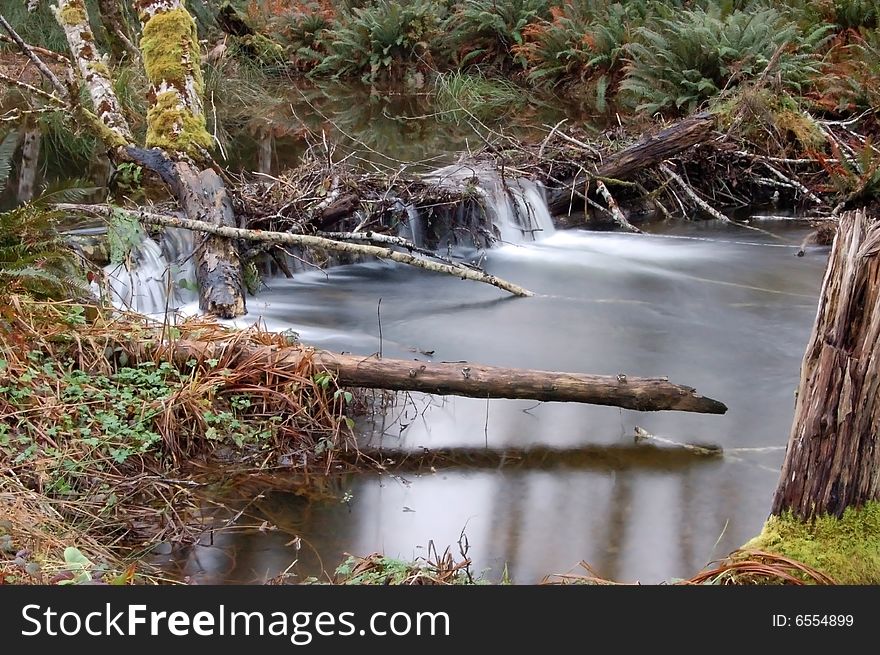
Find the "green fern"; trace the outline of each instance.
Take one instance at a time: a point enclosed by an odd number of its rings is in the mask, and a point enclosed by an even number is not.
[[[76,256],[58,231],[59,214],[45,206],[45,200],[41,198],[33,203],[26,204],[0,214],[0,294],[25,293],[41,298],[51,297],[60,298],[86,295],[86,287],[78,267]]]
[[[446,13],[445,5],[437,0],[416,0],[406,3],[393,2],[388,0],[377,0],[369,5],[342,12],[332,26],[333,39],[329,46],[329,53],[313,71],[313,75],[328,75],[338,78],[342,77],[359,76],[366,82],[373,82],[393,75],[431,50],[431,44],[441,36],[441,23]]]
[[[462,67],[470,63],[489,63],[505,67],[511,62],[523,68],[526,62],[523,56],[517,53],[516,48],[524,43],[524,33],[531,24],[550,18],[550,3],[546,0],[510,0],[503,2],[492,0],[466,0],[458,4],[446,24],[446,31],[450,36],[450,43],[456,50],[457,64]]]
[[[778,49],[785,46],[772,75],[786,88],[799,91],[804,83],[819,72],[819,61],[816,53],[826,41],[832,28],[824,23],[805,32],[776,7],[747,11],[736,10],[724,16],[718,9],[685,11],[677,13],[674,17],[657,19],[655,28],[641,27],[636,32],[636,39],[626,47],[630,62],[621,89],[640,111],[654,112],[673,110],[680,112],[691,112],[704,101],[742,82],[761,75]]]
[[[555,85],[562,82],[583,81],[617,69],[634,30],[656,15],[658,10],[654,3],[645,1],[621,2],[581,2],[567,3],[553,11],[553,20],[535,22],[525,32],[525,43],[513,49],[527,60],[530,81],[540,86]]]
[[[17,150],[20,139],[19,133],[15,130],[10,130],[4,137],[0,145],[0,194],[4,191],[13,168],[13,164],[14,156]]]

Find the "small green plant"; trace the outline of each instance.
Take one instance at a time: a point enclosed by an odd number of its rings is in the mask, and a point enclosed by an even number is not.
[[[143,241],[145,234],[139,222],[132,213],[113,207],[108,223],[108,230],[107,237],[111,264],[120,264],[127,262],[133,249]]]
[[[421,559],[406,561],[377,554],[366,557],[349,556],[335,571],[335,580],[336,584],[351,585],[455,585],[480,584],[481,580],[475,580],[468,570],[469,561],[456,562],[448,550],[442,554],[434,552],[430,560]],[[433,545],[429,544],[429,551],[433,551]]]
[[[131,163],[120,163],[116,169],[116,176],[115,181],[116,185],[122,189],[131,191],[140,189],[143,179],[143,168],[137,164]]]

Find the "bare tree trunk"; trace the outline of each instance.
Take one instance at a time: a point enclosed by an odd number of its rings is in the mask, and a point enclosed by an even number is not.
[[[32,120],[28,120],[24,127],[21,145],[21,156],[18,177],[17,197],[19,202],[25,203],[33,200],[37,177],[41,140],[41,132],[39,126]]]
[[[842,215],[825,277],[815,325],[803,360],[794,421],[771,514],[780,515],[790,510],[795,517],[805,521],[824,514],[841,517],[847,508],[857,508],[868,502],[880,499],[880,448],[877,441],[880,424],[880,257],[880,224],[862,210]]]

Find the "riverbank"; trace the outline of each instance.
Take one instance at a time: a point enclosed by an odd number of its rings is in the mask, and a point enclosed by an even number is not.
[[[671,15],[658,3],[563,7],[541,2],[494,4],[424,2],[407,4],[380,2],[345,12],[325,2],[308,15],[329,23],[311,31],[321,64],[310,66],[291,59],[270,20],[254,22],[264,35],[223,24],[229,39],[203,26],[207,66],[179,87],[197,90],[189,122],[164,121],[139,64],[114,51],[114,66],[83,62],[93,99],[115,87],[121,131],[100,147],[93,136],[70,138],[70,115],[89,116],[59,81],[53,85],[62,100],[12,78],[3,120],[17,126],[3,135],[0,188],[16,175],[20,209],[1,215],[22,222],[6,229],[0,271],[16,292],[29,281],[47,285],[42,294],[62,298],[87,266],[69,250],[46,256],[44,237],[59,246],[58,224],[70,210],[108,218],[110,260],[125,274],[140,266],[135,246],[149,242],[139,223],[178,226],[168,189],[192,219],[207,216],[188,200],[211,195],[193,179],[192,156],[210,183],[226,227],[187,226],[219,236],[211,258],[200,252],[195,281],[182,279],[171,260],[152,281],[184,282],[205,294],[233,290],[237,302],[201,304],[230,317],[245,313],[244,284],[255,294],[265,284],[253,270],[269,258],[289,277],[291,259],[315,264],[315,253],[287,252],[280,244],[312,243],[336,251],[426,264],[389,246],[443,262],[432,269],[479,277],[484,258],[507,274],[534,276],[534,305],[557,319],[521,339],[483,344],[497,357],[545,348],[547,339],[630,298],[651,311],[606,316],[590,343],[642,332],[622,353],[607,350],[606,375],[616,387],[639,379],[619,372],[645,363],[675,371],[682,357],[666,341],[693,348],[694,334],[702,328],[714,338],[694,353],[714,361],[694,371],[702,383],[721,386],[713,373],[742,365],[717,353],[720,314],[734,307],[760,316],[774,294],[801,298],[797,312],[815,296],[774,276],[752,277],[759,254],[746,267],[720,272],[652,243],[616,243],[573,232],[549,239],[557,226],[611,225],[638,234],[637,217],[658,213],[669,218],[711,217],[727,230],[779,243],[731,242],[736,246],[804,251],[820,238],[801,234],[800,247],[763,228],[730,220],[735,207],[803,211],[828,226],[847,208],[875,205],[880,182],[871,84],[876,11],[841,2],[817,12],[797,2],[777,9],[744,2],[734,10],[683,2]],[[296,490],[306,494],[355,451],[350,424],[359,399],[305,356],[274,367],[271,350],[260,360],[178,357],[180,339],[240,340],[254,346],[291,345],[292,336],[253,329],[235,334],[205,320],[159,325],[82,302],[38,302],[12,294],[4,308],[2,445],[10,496],[35,505],[19,513],[27,521],[50,509],[68,524],[45,524],[45,549],[31,533],[6,534],[12,575],[40,580],[43,572],[109,558],[112,549],[196,541],[205,524],[200,494],[237,475],[297,473]],[[307,70],[312,80],[361,78],[376,95],[403,88],[431,94],[437,115],[473,130],[453,167],[428,166],[383,155],[322,114],[318,127],[306,126],[276,92],[280,83]],[[600,130],[553,120],[527,139],[496,126],[531,105],[518,90],[530,85],[547,95],[596,96],[593,111],[607,120]],[[463,290],[419,291],[400,326],[420,315],[438,343],[461,330],[458,322],[437,332],[438,314],[480,309],[484,320],[509,308]],[[70,174],[75,158],[99,182],[96,188],[74,185],[97,204],[66,203],[48,191],[34,203],[41,136],[52,164]],[[355,328],[370,335],[376,317],[382,353],[391,292],[379,274],[378,289],[350,303],[370,312]],[[238,178],[197,148],[167,156],[152,146],[170,148],[185,126],[199,125],[197,145],[215,147],[226,165],[247,172]],[[259,172],[229,155],[233,129],[259,134]],[[453,378],[470,380],[483,353],[461,353],[463,338],[455,337],[444,362]],[[577,51],[550,85],[542,52],[551,33]],[[293,133],[303,147],[293,171],[274,170],[273,139]],[[542,353],[537,366],[565,371],[586,342],[578,332],[569,347]],[[344,334],[346,285],[317,304],[322,318],[340,308],[330,327]],[[788,408],[788,379],[763,370],[768,392]],[[600,27],[622,28],[610,55],[598,47]],[[92,545],[57,552],[74,529],[84,529]],[[491,324],[520,326],[540,323],[535,309]],[[352,151],[341,156],[324,124],[346,136]],[[78,128],[108,140],[107,128],[83,119]],[[219,257],[230,273],[225,288],[212,275]],[[614,278],[603,297],[593,297],[601,272]],[[428,358],[439,352],[435,343],[404,347]],[[52,38],[18,17],[27,39]],[[594,420],[577,420],[568,434],[582,436],[583,424],[600,433]],[[135,60],[157,54],[154,42],[129,53]],[[403,365],[403,379],[416,379],[428,366]],[[700,306],[668,307],[678,295],[701,300]],[[489,448],[489,403],[478,415]],[[741,391],[740,412],[754,413],[755,401]],[[433,315],[422,313],[437,297],[448,304]],[[767,342],[751,333],[742,353]],[[617,527],[627,511],[609,500]],[[573,285],[579,270],[593,267],[584,285]],[[604,351],[577,365],[593,371]],[[677,321],[686,340],[662,332]],[[718,311],[706,325],[706,306],[715,299]],[[843,69],[853,86],[842,92],[838,87]],[[92,268],[89,280],[103,287],[102,272]],[[651,297],[661,278],[670,294]],[[187,12],[174,10],[183,27],[192,25]],[[573,317],[564,312],[587,303],[590,309]],[[124,562],[111,579],[128,581]],[[438,157],[452,160],[460,152],[448,147]],[[646,344],[653,344],[638,360],[626,360]],[[195,55],[194,27],[184,45]],[[169,300],[169,286],[148,299]],[[413,336],[401,330],[394,349]],[[76,12],[84,32],[90,15]],[[745,420],[747,438],[761,438]],[[646,273],[632,288],[619,286]],[[271,245],[238,248],[246,241]]]
[[[233,339],[239,343],[290,345],[291,335],[274,335],[255,329],[232,334],[213,322],[196,319],[173,326],[97,306],[70,302],[37,301],[15,294],[0,305],[0,368],[4,374],[0,402],[0,467],[3,471],[3,495],[12,511],[3,524],[9,537],[3,575],[16,581],[45,581],[48,574],[62,568],[63,547],[78,547],[91,562],[108,561],[108,571],[155,575],[155,570],[128,567],[159,542],[190,543],[212,526],[202,506],[200,492],[262,473],[283,471],[291,488],[302,494],[320,494],[322,476],[336,467],[335,458],[341,452],[355,448],[350,427],[354,396],[336,389],[331,377],[311,368],[306,357],[297,373],[274,378],[271,366],[226,368],[223,360],[195,361],[177,367],[167,351],[179,339]]]

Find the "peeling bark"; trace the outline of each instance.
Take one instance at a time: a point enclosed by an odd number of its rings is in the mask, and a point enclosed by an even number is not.
[[[872,220],[863,210],[842,215],[822,288],[816,321],[802,364],[794,421],[772,509],[772,515],[780,516],[790,509],[795,518],[807,521],[824,514],[841,518],[847,508],[856,508],[880,499],[880,448],[877,440],[880,423],[880,256],[880,222]]]

